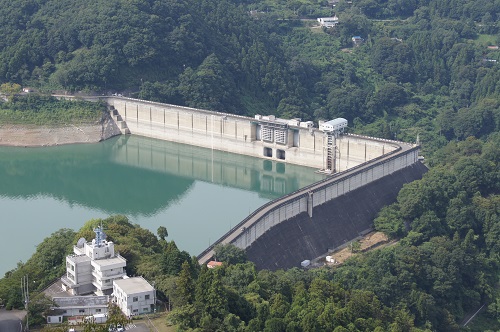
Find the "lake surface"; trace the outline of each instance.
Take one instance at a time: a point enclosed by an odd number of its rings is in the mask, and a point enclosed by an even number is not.
[[[126,215],[131,221],[155,233],[159,226],[165,226],[169,234],[168,240],[174,240],[180,249],[196,255],[242,220],[250,213],[268,201],[299,189],[323,178],[314,169],[147,138],[132,136],[121,136],[96,144],[72,145],[38,148],[22,148],[0,147],[0,268],[0,276],[16,267],[17,262],[27,260],[44,238],[61,228],[79,229],[87,221],[94,218],[103,218],[116,214]]]

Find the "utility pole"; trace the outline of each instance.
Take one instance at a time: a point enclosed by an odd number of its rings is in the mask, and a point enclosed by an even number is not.
[[[29,331],[29,312],[28,308],[29,302],[29,293],[28,274],[21,278],[23,279],[21,280],[22,284],[22,297],[24,301],[25,305],[26,315],[26,326],[25,331]]]

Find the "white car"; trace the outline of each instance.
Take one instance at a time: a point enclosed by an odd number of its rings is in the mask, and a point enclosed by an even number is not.
[[[120,332],[125,331],[125,330],[119,323],[116,328],[116,331]]]

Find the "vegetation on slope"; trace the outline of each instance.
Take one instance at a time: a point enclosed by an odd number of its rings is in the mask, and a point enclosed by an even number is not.
[[[46,90],[50,89],[119,91],[146,99],[247,115],[259,113],[313,120],[346,117],[353,131],[376,136],[411,141],[420,139],[426,152],[430,153],[453,139],[462,140],[469,136],[482,137],[498,130],[500,107],[500,52],[486,47],[500,42],[498,24],[500,5],[498,1],[465,1],[423,0],[415,1],[383,0],[341,1],[331,8],[326,1],[228,1],[182,0],[163,2],[148,0],[129,2],[118,0],[91,3],[80,1],[44,1],[22,0],[14,2],[2,0],[0,5],[0,83],[15,82]],[[340,24],[333,29],[318,29],[300,18],[312,19],[334,14],[339,16]],[[353,47],[350,37],[360,35],[366,41],[360,47]]]
[[[399,244],[354,259],[336,270],[257,272],[251,263],[229,264],[214,270],[200,269],[195,260],[170,243],[132,225],[122,218],[106,221],[110,237],[120,245],[120,252],[128,258],[130,272],[154,280],[164,297],[174,308],[170,318],[181,330],[234,331],[432,331],[456,331],[463,314],[487,302],[490,319],[500,319],[498,284],[500,257],[499,159],[500,97],[500,51],[487,47],[500,44],[500,1],[380,0],[340,1],[333,9],[320,1],[219,1],[191,0],[162,2],[142,0],[131,2],[117,0],[96,2],[68,1],[0,0],[0,83],[13,82],[45,89],[126,91],[142,98],[241,114],[272,113],[282,117],[299,117],[305,120],[346,117],[353,131],[370,135],[412,141],[420,139],[433,169],[421,180],[404,187],[395,204],[382,210],[374,225],[399,240]],[[63,269],[55,259],[64,255],[78,236],[61,230],[53,262],[40,265],[34,258],[9,273],[0,282],[0,296],[13,306],[20,306],[19,277],[28,273],[41,281],[58,275]],[[335,9],[341,24],[333,29],[318,29],[298,19],[332,15]],[[354,48],[350,37],[360,35],[366,42]],[[40,245],[39,252],[52,245],[50,238]],[[81,232],[90,238],[91,227]]]
[[[95,124],[100,123],[104,111],[106,111],[106,105],[102,103],[89,102],[74,100],[58,100],[53,97],[36,95],[20,96],[16,95],[6,102],[0,102],[0,124],[58,125],[81,124]]]

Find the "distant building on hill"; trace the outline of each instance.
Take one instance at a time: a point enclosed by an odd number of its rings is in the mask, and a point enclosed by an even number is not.
[[[333,17],[331,17],[317,18],[317,20],[320,24],[322,27],[331,28],[339,24],[339,20],[337,16],[336,15]]]
[[[364,42],[364,39],[359,36],[353,36],[352,39],[353,45],[356,47],[360,45]]]

